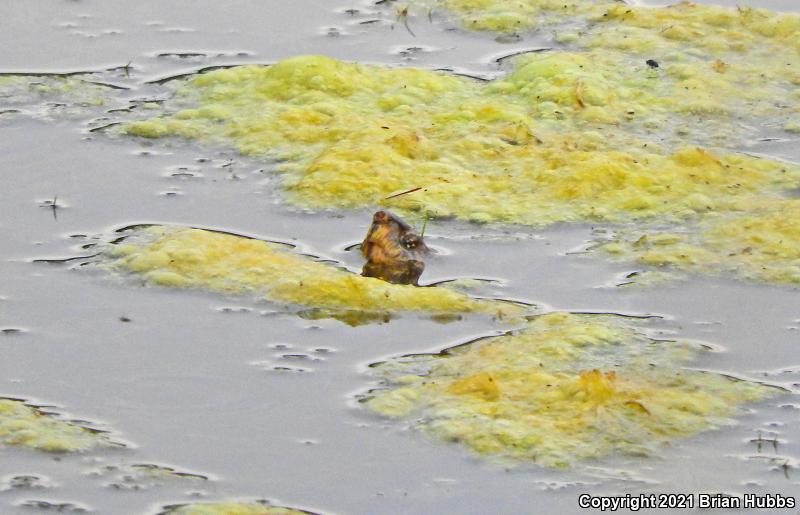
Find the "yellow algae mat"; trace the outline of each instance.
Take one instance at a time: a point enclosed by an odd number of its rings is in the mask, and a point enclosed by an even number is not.
[[[799,285],[800,281],[800,199],[765,202],[763,207],[742,213],[719,217],[710,217],[694,231],[621,230],[616,232],[609,241],[599,244],[600,249],[619,259],[634,260],[646,265],[683,269],[698,272],[731,274],[750,280]]]
[[[684,437],[725,424],[741,404],[762,399],[771,394],[770,387],[682,367],[696,352],[692,345],[648,339],[636,325],[618,316],[580,315],[557,312],[536,317],[522,330],[501,336],[484,338],[434,354],[405,356],[373,365],[374,374],[381,378],[382,386],[362,398],[367,408],[385,416],[404,419],[438,439],[461,443],[482,455],[536,463],[545,466],[566,467],[583,460],[614,454],[653,455],[675,438]]]
[[[669,115],[682,118],[686,91],[679,78],[665,75],[654,80],[643,60],[633,67],[622,52],[589,51],[537,54],[521,57],[515,70],[505,78],[486,85],[446,74],[408,68],[396,69],[346,63],[319,56],[293,57],[270,67],[246,66],[199,75],[177,92],[173,104],[186,107],[159,118],[125,124],[127,134],[151,137],[174,135],[233,143],[242,153],[283,159],[283,186],[292,202],[315,207],[355,207],[385,203],[403,211],[420,210],[434,216],[453,216],[467,220],[542,225],[560,221],[670,219],[686,219],[711,209],[733,209],[755,197],[796,185],[799,169],[781,163],[689,146],[667,149],[633,130],[646,125],[661,126]],[[706,92],[716,103],[721,97],[717,87]],[[392,194],[416,188],[416,192],[384,200]]]
[[[686,41],[691,39],[694,46],[713,50],[734,49],[744,51],[760,35],[795,49],[800,48],[797,36],[800,31],[800,16],[793,14],[781,14],[749,7],[729,8],[678,0],[671,5],[661,8],[631,5],[627,3],[601,0],[415,0],[409,3],[411,13],[416,9],[439,9],[453,14],[463,27],[471,30],[502,33],[521,32],[538,27],[550,27],[565,21],[589,21],[599,24],[596,33],[607,33],[611,30],[621,30],[631,41],[618,41],[632,51],[647,51],[662,43],[659,38],[668,41]],[[653,32],[640,31],[636,29],[649,29]]]
[[[226,503],[200,503],[181,505],[168,508],[159,515],[313,515],[311,512],[289,508],[272,506],[259,503],[245,503],[230,502]]]
[[[235,146],[241,153],[278,160],[284,194],[289,202],[315,208],[351,208],[381,204],[400,211],[479,222],[512,223],[539,226],[560,222],[656,223],[687,227],[690,233],[700,233],[720,219],[761,218],[764,231],[781,231],[765,213],[770,204],[785,201],[800,184],[800,166],[734,152],[761,127],[789,135],[800,130],[800,16],[749,9],[732,9],[683,3],[663,8],[634,7],[617,3],[533,0],[515,2],[451,0],[424,4],[457,13],[466,27],[503,32],[542,25],[556,27],[556,49],[517,56],[507,76],[487,83],[431,71],[347,63],[321,56],[299,56],[268,66],[242,66],[198,75],[180,85],[160,116],[124,124],[122,132],[150,138],[178,136]],[[671,264],[695,270],[735,271],[745,277],[775,282],[796,282],[792,272],[755,274],[734,263],[721,251],[702,268],[692,267],[686,260],[672,259]],[[782,269],[797,267],[797,259],[751,244],[756,254]],[[701,251],[716,252],[710,239],[700,235],[692,241]]]
[[[67,421],[61,420],[19,400],[0,398],[0,445],[8,445],[21,446],[48,452],[71,452],[84,451],[99,446],[113,445],[104,434],[88,429]]]
[[[118,244],[109,246],[101,261],[109,269],[140,275],[148,284],[181,288],[200,288],[228,294],[255,294],[277,302],[321,309],[333,316],[341,316],[353,324],[373,313],[423,312],[434,314],[484,313],[500,318],[522,314],[522,307],[508,302],[477,299],[456,291],[440,287],[420,287],[387,283],[378,279],[360,276],[338,267],[295,252],[289,246],[215,231],[172,226],[152,226],[138,229]]]

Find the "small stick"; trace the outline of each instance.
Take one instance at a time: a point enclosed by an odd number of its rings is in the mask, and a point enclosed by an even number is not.
[[[58,196],[59,195],[55,194],[51,206],[52,211],[54,219],[55,220],[57,221],[57,212],[58,206],[57,204]]]
[[[404,195],[418,191],[422,189],[422,187],[416,187],[409,190],[404,191],[396,194],[390,195],[383,200],[387,200],[395,198]]]

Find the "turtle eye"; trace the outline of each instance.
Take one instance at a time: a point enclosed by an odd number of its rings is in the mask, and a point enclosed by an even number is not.
[[[419,241],[418,237],[414,235],[404,235],[401,241],[402,245],[407,249],[413,249],[418,245]]]

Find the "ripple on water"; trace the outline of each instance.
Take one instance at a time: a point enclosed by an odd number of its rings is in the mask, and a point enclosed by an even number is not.
[[[0,479],[0,491],[5,491],[36,490],[53,488],[54,485],[51,479],[43,475],[25,474],[21,474],[19,475],[10,475]]]
[[[125,491],[142,491],[167,486],[174,486],[179,483],[182,488],[194,488],[210,480],[208,476],[201,474],[183,471],[168,466],[147,463],[129,464],[108,465],[86,471],[87,476],[104,480],[104,486],[112,490]]]
[[[32,499],[19,502],[17,506],[46,512],[63,513],[88,513],[94,511],[87,505],[69,502],[52,501]]]

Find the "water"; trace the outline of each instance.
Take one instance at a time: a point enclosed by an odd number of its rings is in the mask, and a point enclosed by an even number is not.
[[[789,392],[750,409],[735,426],[680,441],[655,459],[610,458],[579,472],[542,470],[531,466],[512,468],[475,458],[461,447],[441,443],[357,409],[353,396],[373,385],[365,365],[398,354],[434,351],[491,331],[479,317],[445,325],[414,316],[353,329],[333,320],[313,321],[273,314],[269,304],[206,293],[131,287],[67,266],[30,263],[33,258],[79,255],[92,237],[132,223],[173,223],[224,229],[299,244],[301,250],[359,267],[359,257],[344,249],[364,235],[372,211],[313,214],[281,205],[265,166],[220,149],[201,148],[192,143],[144,144],[87,132],[106,108],[89,108],[67,116],[52,113],[0,119],[3,187],[0,191],[0,327],[23,330],[0,334],[0,394],[54,406],[64,417],[86,419],[129,447],[63,458],[10,447],[0,448],[0,512],[14,514],[48,510],[23,506],[28,501],[70,504],[104,514],[158,513],[160,505],[201,500],[258,499],[330,513],[578,513],[579,493],[702,492],[800,494],[797,469],[800,402]],[[95,71],[131,64],[131,69],[104,73],[102,78],[131,89],[116,91],[110,107],[125,107],[130,100],[164,93],[146,82],[212,65],[275,61],[295,54],[320,53],[347,60],[459,70],[489,77],[499,73],[494,57],[547,43],[534,37],[503,45],[486,36],[444,31],[422,19],[411,19],[415,37],[372,11],[368,3],[291,2],[157,2],[13,0],[0,5],[0,71]],[[550,308],[664,314],[663,334],[715,342],[723,352],[704,354],[695,366],[794,387],[800,380],[800,316],[796,290],[698,277],[670,288],[622,289],[607,286],[634,268],[570,253],[592,236],[585,225],[475,236],[469,227],[437,222],[429,227],[430,242],[449,251],[433,260],[423,277],[427,282],[456,277],[502,278],[502,294]],[[120,480],[118,472],[98,469],[144,463],[162,465],[207,476],[209,480],[176,478]],[[798,160],[795,148],[764,142],[753,151]],[[794,1],[746,2],[776,9],[797,9]],[[12,477],[37,475],[33,484]],[[274,368],[301,367],[305,372],[278,371]]]

